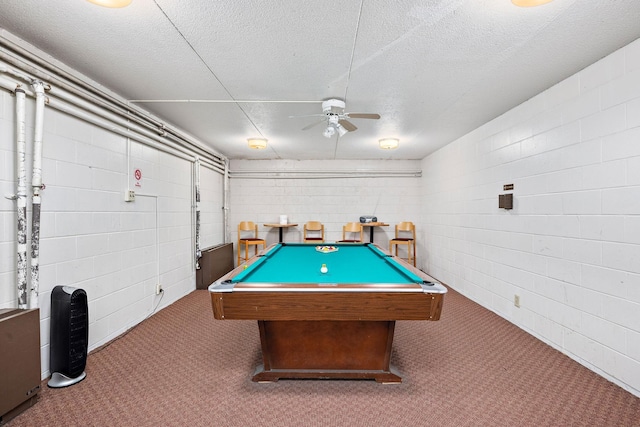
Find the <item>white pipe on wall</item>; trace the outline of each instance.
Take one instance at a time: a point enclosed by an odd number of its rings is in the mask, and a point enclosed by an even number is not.
[[[128,143],[133,140],[191,162],[195,169],[197,183],[196,196],[196,212],[195,249],[196,265],[201,254],[200,245],[200,166],[206,167],[225,176],[228,181],[228,158],[219,158],[208,153],[207,159],[202,159],[180,144],[175,143],[169,140],[163,135],[150,131],[143,126],[131,123],[121,115],[113,113],[113,109],[107,110],[59,89],[54,90],[58,98],[44,96],[44,85],[41,81],[36,86],[35,79],[30,79],[37,92],[30,92],[21,88],[23,101],[25,95],[35,96],[38,104],[47,102],[50,107],[110,131],[128,138]],[[34,144],[34,162],[33,190],[34,194],[34,212],[37,211],[34,220],[34,238],[32,242],[32,304],[37,308],[38,300],[39,276],[39,262],[40,192],[42,188],[41,175],[41,151],[42,133],[41,128],[36,133]],[[19,301],[23,307],[27,309],[26,290],[27,285],[26,270],[27,266],[26,247],[26,179],[25,177],[24,206],[24,238],[18,241],[24,241],[24,256],[18,258],[24,261],[24,280],[20,281],[23,294]],[[20,86],[17,82],[0,75],[0,87],[13,91]],[[17,77],[16,73],[7,72],[7,67],[0,63],[0,73]],[[226,229],[226,220],[227,216],[225,211],[224,226]],[[36,118],[36,122],[40,123],[41,119]],[[66,103],[61,98],[68,100]],[[36,117],[41,113],[36,112]],[[28,77],[20,74],[23,78]]]
[[[311,170],[307,171],[300,170],[280,171],[250,170],[233,171],[229,172],[230,178],[235,179],[321,179],[344,178],[417,178],[422,176],[422,170],[404,170],[400,171],[384,170],[369,170],[365,171],[361,170],[333,170],[315,171]]]
[[[36,94],[35,122],[34,133],[33,159],[32,178],[32,217],[31,240],[31,281],[29,303],[30,308],[38,308],[39,283],[39,260],[41,205],[41,199],[40,192],[43,188],[42,181],[42,155],[44,112],[45,105],[44,84],[38,80],[33,80],[32,85]]]
[[[168,153],[180,158],[190,161],[195,159],[191,156],[179,150],[146,137],[129,130],[116,125],[90,112],[84,111],[62,101],[49,98],[49,106],[63,112],[107,130]]]
[[[195,171],[195,186],[194,184],[195,192],[195,263],[196,269],[200,268],[199,264],[199,260],[202,255],[200,243],[200,222],[201,218],[200,205],[201,198],[200,193],[200,159],[196,158],[194,165]]]
[[[16,151],[17,173],[17,191],[15,196],[17,203],[17,282],[18,308],[23,309],[28,309],[27,280],[27,209],[26,211],[27,198],[26,155],[25,91],[20,87],[15,88],[16,102]]]
[[[163,123],[153,117],[147,112],[135,107],[111,94],[97,88],[77,76],[54,65],[49,61],[43,61],[39,56],[24,48],[0,34],[0,45],[6,50],[0,50],[0,59],[35,76],[35,78],[55,84],[56,88],[61,88],[86,100],[92,104],[120,115],[126,116],[133,121],[155,131],[181,145],[186,145],[196,152],[200,152],[201,156],[208,158],[214,163],[218,163],[221,169],[225,157],[217,153],[212,149],[189,135]],[[22,71],[15,71],[22,75]]]
[[[28,66],[29,71],[42,80],[43,76],[54,79],[59,86],[49,88],[48,98],[50,106],[52,106],[52,100],[56,98],[106,119],[160,143],[168,146],[188,155],[193,162],[196,156],[201,156],[201,164],[221,174],[223,173],[223,163],[225,158],[217,154],[213,154],[204,148],[204,144],[180,134],[171,128],[161,123],[156,122],[137,111],[124,111],[122,102],[108,98],[122,108],[115,108],[102,98],[96,98],[39,70],[32,66]],[[0,72],[5,74],[23,78],[30,82],[34,79],[24,75],[21,71],[13,69],[0,62]],[[0,59],[4,60],[15,66],[24,65],[0,51]],[[3,79],[1,86],[13,91],[18,84],[10,80]],[[191,149],[184,146],[186,140]],[[35,95],[25,90],[30,97]],[[135,139],[139,142],[146,143],[146,141]],[[103,98],[108,97],[102,93]],[[152,145],[156,148],[162,149],[157,146]],[[80,92],[84,97],[79,96]]]
[[[227,243],[227,236],[230,236],[230,232],[228,219],[229,203],[230,180],[229,179],[229,160],[225,159],[224,167],[223,186],[223,223],[224,239],[224,243]]]
[[[103,110],[98,107],[67,94],[59,98],[70,105],[79,106],[83,110],[94,114],[99,117],[122,127],[122,129],[117,128],[112,125],[108,126],[100,125],[104,128],[123,135],[122,131],[126,131],[128,137],[148,145],[148,139],[176,150],[170,153],[179,152],[183,154],[182,158],[194,162],[196,157],[192,152],[178,144],[168,140],[160,134],[151,131],[139,125],[130,122],[126,119],[118,115]],[[222,174],[221,167],[213,163],[200,160],[201,163]],[[50,105],[53,107],[63,101],[57,101],[49,94]],[[153,144],[152,147],[167,151],[157,144]],[[65,92],[56,89],[56,95],[60,95]],[[139,135],[146,139],[137,138],[132,135]],[[67,110],[68,114],[75,114]]]
[[[130,116],[123,116],[104,109],[59,88],[53,88],[48,94],[49,98],[57,98],[70,104],[98,115],[103,118],[146,137],[150,138],[158,142],[169,145],[173,148],[191,156],[193,161],[196,156],[193,152],[172,141],[167,139],[166,131],[157,129],[151,130],[147,127],[140,125],[136,121],[132,122]]]

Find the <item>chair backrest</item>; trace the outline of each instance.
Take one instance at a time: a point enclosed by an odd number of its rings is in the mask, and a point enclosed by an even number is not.
[[[415,239],[415,225],[411,222],[401,222],[395,225],[395,238],[399,238],[404,236],[406,238],[407,236],[408,238],[407,233],[411,233],[411,237],[409,238]]]
[[[258,234],[258,229],[257,224],[251,221],[243,221],[239,223],[238,228],[238,240],[242,240],[241,239],[243,235],[247,236],[249,231],[254,233],[249,237],[253,238],[257,238]]]
[[[347,240],[363,242],[363,229],[361,223],[357,222],[349,222],[343,226],[343,241]],[[355,234],[359,233],[359,237],[354,236],[348,239],[347,234]]]
[[[324,241],[324,226],[321,222],[317,221],[308,221],[303,228],[303,239],[305,240],[309,239],[316,240],[320,240]]]

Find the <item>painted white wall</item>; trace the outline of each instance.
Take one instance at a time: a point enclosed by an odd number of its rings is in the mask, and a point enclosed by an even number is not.
[[[43,178],[46,188],[42,194],[41,261],[40,290],[42,378],[49,376],[50,291],[57,285],[66,285],[83,289],[87,292],[89,305],[89,351],[107,342],[158,310],[195,290],[193,192],[192,163],[124,138],[47,107],[45,114]],[[15,202],[2,197],[0,203],[0,308],[16,308],[16,233]],[[202,204],[202,247],[223,243],[222,208],[222,175],[207,168],[201,168]],[[14,97],[0,90],[0,190],[3,196],[15,193],[15,152]],[[33,139],[34,101],[27,99],[28,142]],[[123,200],[126,187],[136,191],[135,201],[129,204]],[[155,296],[156,283],[162,284],[164,296]],[[137,181],[132,173],[136,169],[142,170],[142,179]]]
[[[252,221],[259,224],[259,235],[270,244],[278,241],[278,230],[264,227],[264,223],[279,223],[279,215],[288,215],[288,221],[300,225],[284,230],[284,241],[301,242],[304,222],[315,220],[324,223],[326,241],[333,242],[342,238],[342,227],[346,222],[359,221],[360,215],[374,215],[381,221],[388,223],[390,227],[377,227],[374,231],[374,242],[387,249],[389,238],[393,236],[395,223],[402,221],[417,222],[420,217],[421,204],[419,200],[421,181],[419,177],[369,177],[349,176],[350,173],[368,171],[375,173],[394,171],[420,171],[420,161],[355,161],[324,160],[320,161],[304,160],[231,160],[230,167],[232,174],[230,189],[229,241],[237,243],[237,226],[240,221]],[[302,171],[314,171],[335,172],[341,177],[329,178],[310,178],[304,174],[299,177],[271,178],[258,175],[254,178],[233,178],[234,173],[247,171],[268,173],[273,172],[285,173],[289,176]],[[367,230],[365,230],[365,241],[369,239]]]
[[[536,336],[583,364],[640,396],[640,41],[636,41],[456,141],[423,160],[422,227],[426,230],[427,256],[423,261],[430,274]],[[513,211],[498,209],[498,195],[504,193],[503,184],[515,184]],[[514,307],[514,295],[520,296],[521,308]]]

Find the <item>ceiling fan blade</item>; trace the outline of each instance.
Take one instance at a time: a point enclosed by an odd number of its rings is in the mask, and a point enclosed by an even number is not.
[[[314,127],[319,124],[325,122],[325,119],[322,119],[322,120],[312,123],[302,128],[303,132],[305,130],[311,129],[310,128]]]
[[[369,119],[380,119],[380,115],[379,114],[371,113],[346,113],[345,115],[350,118]]]
[[[343,126],[347,131],[352,131],[350,132],[357,130],[357,127],[350,122],[344,119],[339,121],[339,124]]]
[[[325,116],[324,112],[319,114],[316,114],[300,115],[289,116],[289,118],[297,118],[314,117],[318,117]]]

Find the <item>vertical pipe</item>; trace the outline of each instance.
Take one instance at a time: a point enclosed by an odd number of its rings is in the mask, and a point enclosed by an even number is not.
[[[44,86],[42,82],[35,79],[32,83],[36,96],[34,139],[33,155],[32,186],[33,197],[32,204],[31,254],[31,290],[29,300],[30,308],[38,308],[39,281],[39,251],[40,235],[41,201],[40,191],[43,187],[42,182],[42,154],[43,132],[44,108],[45,103]]]
[[[229,241],[227,236],[230,236],[230,231],[228,221],[228,208],[229,182],[229,160],[225,158],[224,165],[223,188],[223,229],[224,235],[223,239],[225,244]]]
[[[25,92],[19,85],[15,90],[16,100],[16,146],[17,190],[16,196],[17,204],[17,286],[18,306],[21,310],[28,308],[27,303],[27,218],[26,201],[27,197],[26,162],[25,93]]]
[[[200,208],[200,159],[196,158],[194,165],[195,169],[195,215],[196,219],[195,224],[195,244],[196,248],[195,255],[195,262],[196,270],[200,268],[199,264],[199,260],[202,256],[200,242],[200,213],[201,215]]]

